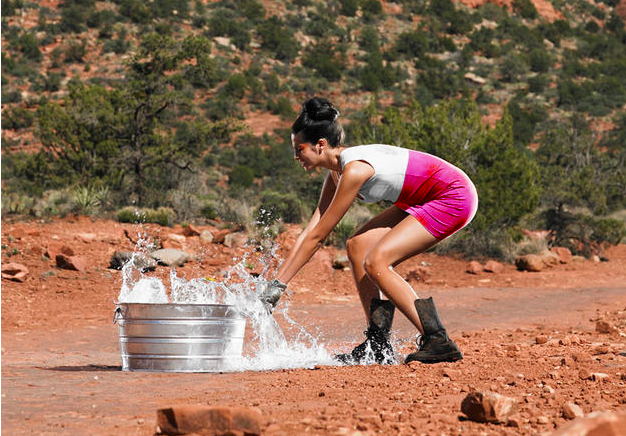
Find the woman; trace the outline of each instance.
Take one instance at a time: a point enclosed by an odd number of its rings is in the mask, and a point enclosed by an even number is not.
[[[275,306],[292,278],[312,256],[348,210],[355,199],[359,198],[366,202],[391,201],[393,205],[372,219],[347,240],[346,247],[354,278],[368,323],[365,341],[349,353],[336,356],[342,363],[359,364],[374,361],[381,364],[394,363],[393,350],[389,337],[395,306],[399,309],[419,331],[421,339],[417,351],[408,355],[404,362],[417,361],[431,363],[463,359],[460,350],[448,336],[439,318],[432,299],[419,299],[409,284],[392,269],[395,265],[428,249],[468,224],[476,212],[478,201],[475,187],[464,172],[441,159],[425,153],[379,144],[358,146],[347,148],[342,145],[344,133],[338,119],[339,113],[328,100],[314,97],[304,103],[300,114],[292,126],[292,143],[295,158],[307,170],[322,167],[330,170],[324,182],[319,202],[309,223],[301,234],[272,282],[260,296],[270,311]],[[380,292],[389,299],[381,300]]]

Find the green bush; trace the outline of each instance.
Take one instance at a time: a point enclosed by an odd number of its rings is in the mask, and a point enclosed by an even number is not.
[[[512,6],[514,11],[524,18],[529,19],[534,19],[538,18],[538,12],[531,0],[513,0]]]
[[[130,223],[155,223],[164,226],[172,226],[176,215],[173,209],[165,207],[160,207],[156,209],[146,208],[139,208],[132,206],[128,206],[121,209],[116,212],[117,218],[119,222]]]
[[[260,23],[257,27],[257,31],[262,41],[262,47],[274,53],[277,59],[290,62],[297,57],[300,47],[299,43],[293,38],[293,33],[280,18],[273,16],[268,19]]]
[[[553,64],[553,60],[552,57],[546,50],[537,48],[530,51],[529,56],[530,70],[536,72],[547,72]]]
[[[252,186],[254,179],[254,171],[249,167],[245,165],[237,165],[229,172],[229,185],[237,187],[242,187],[246,188]]]
[[[2,128],[12,130],[18,130],[30,127],[33,125],[34,120],[35,116],[34,112],[24,108],[20,107],[6,108],[2,113]]]
[[[358,9],[359,4],[359,0],[339,0],[340,8],[339,12],[344,16],[353,17],[355,16]]]
[[[318,74],[330,81],[338,80],[342,77],[345,67],[345,63],[341,51],[336,49],[333,45],[326,42],[322,42],[308,47],[302,58],[302,62],[303,66],[316,70]]]
[[[301,200],[296,193],[290,192],[284,193],[273,191],[267,191],[262,194],[260,201],[260,205],[257,209],[255,219],[262,224],[267,225],[279,220],[285,223],[299,223],[306,219],[306,208]]]

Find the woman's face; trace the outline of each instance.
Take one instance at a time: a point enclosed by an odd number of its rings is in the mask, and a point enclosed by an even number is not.
[[[294,157],[302,166],[305,170],[309,170],[317,166],[318,154],[315,146],[309,142],[303,142],[300,133],[294,136],[293,133],[291,137],[292,141],[292,145],[294,153]]]

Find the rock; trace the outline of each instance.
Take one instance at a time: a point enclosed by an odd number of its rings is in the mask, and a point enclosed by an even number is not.
[[[614,326],[612,326],[609,322],[602,320],[598,320],[595,327],[596,331],[596,332],[604,334],[611,333],[615,331],[616,330]]]
[[[191,256],[183,251],[176,249],[170,248],[166,248],[149,253],[149,256],[156,260],[159,264],[167,266],[181,266],[190,260]]]
[[[560,428],[551,436],[621,436],[626,435],[626,413],[608,412],[593,412],[583,417],[577,418],[571,422]]]
[[[183,228],[183,235],[187,237],[198,236],[202,233],[191,224],[188,224],[187,226]]]
[[[482,264],[477,261],[470,261],[466,268],[466,272],[472,274],[478,274],[484,270]]]
[[[234,233],[230,233],[225,235],[223,243],[225,247],[234,248],[246,245],[248,241],[247,237],[244,233],[240,232],[236,232]]]
[[[581,407],[574,403],[569,402],[563,405],[562,413],[564,418],[569,419],[573,419],[578,418],[584,416],[584,413]]]
[[[610,347],[607,345],[599,345],[594,348],[592,354],[595,355],[599,355],[606,354],[610,352]]]
[[[517,402],[514,398],[508,397],[490,391],[482,392],[475,391],[469,393],[463,400],[461,406],[461,411],[470,419],[474,421],[481,422],[506,423],[510,415],[514,413],[517,409]]]
[[[88,268],[88,262],[85,258],[78,256],[68,256],[64,254],[57,254],[55,259],[57,267],[63,269],[79,271],[86,271]]]
[[[29,272],[28,268],[24,265],[13,262],[8,263],[3,263],[1,269],[1,278],[7,279],[18,282],[24,282]]]
[[[544,335],[540,335],[535,338],[535,342],[538,344],[546,344],[548,340],[548,337]]]
[[[75,236],[83,242],[86,243],[91,243],[96,239],[97,235],[94,233],[80,233]]]
[[[586,260],[584,256],[579,255],[575,255],[572,257],[572,261],[575,262],[584,262]]]
[[[346,253],[342,252],[338,252],[334,257],[332,261],[332,268],[334,269],[338,269],[342,270],[345,268],[349,268],[350,266],[350,262],[348,257]]]
[[[579,378],[582,380],[588,380],[592,378],[592,374],[591,373],[588,369],[584,368],[583,368],[579,370]]]
[[[571,262],[573,257],[571,252],[568,248],[564,247],[553,247],[549,250],[557,256],[560,263],[565,264]]]
[[[466,73],[465,72],[464,78],[468,80],[477,84],[482,85],[486,83],[486,79],[475,74],[470,72]]]
[[[213,242],[218,244],[222,244],[224,242],[226,234],[232,233],[232,230],[228,229],[221,229],[223,230],[219,230],[213,234],[214,239]]]
[[[75,254],[72,248],[64,244],[56,242],[52,242],[48,244],[48,246],[45,255],[52,260],[55,260],[57,254],[63,254],[67,256],[74,256]]]
[[[199,238],[202,245],[208,245],[213,243],[214,239],[214,237],[212,233],[208,230],[204,230],[200,233]]]
[[[538,255],[544,263],[546,267],[547,266],[550,267],[559,263],[559,257],[554,253],[548,250],[545,250],[538,254]]]
[[[200,405],[180,405],[157,410],[157,434],[172,435],[186,435],[190,434],[223,436],[228,435],[260,435],[262,415],[258,408],[246,407],[231,407]]]
[[[427,267],[422,266],[418,266],[413,268],[407,273],[406,278],[407,281],[412,280],[424,282],[428,282],[432,277],[432,271]]]
[[[492,260],[488,260],[484,266],[484,270],[488,272],[495,273],[500,273],[504,270],[504,266],[500,263],[496,261]]]
[[[168,241],[173,243],[181,245],[185,243],[186,241],[186,237],[182,235],[176,234],[169,234],[167,238]]]
[[[591,376],[592,380],[597,381],[601,381],[609,378],[609,375],[605,373],[592,373]]]
[[[515,264],[518,270],[523,271],[538,272],[544,269],[545,265],[543,261],[540,256],[533,254],[529,254],[521,256],[516,259]]]
[[[142,253],[135,253],[134,258],[132,252],[126,251],[116,251],[111,257],[109,265],[109,268],[114,269],[122,269],[123,266],[132,259],[134,267],[142,272],[153,271],[156,269],[156,261],[151,257],[149,257]]]

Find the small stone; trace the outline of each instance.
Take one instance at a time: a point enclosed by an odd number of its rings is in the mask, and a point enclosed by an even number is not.
[[[549,423],[550,422],[548,417],[544,416],[541,416],[537,417],[537,422],[544,425]]]
[[[577,418],[554,432],[552,436],[619,436],[626,435],[626,413],[610,412],[593,412],[585,416]]]
[[[349,259],[346,253],[342,252],[338,252],[334,257],[332,261],[332,268],[335,269],[339,269],[343,270],[345,268],[349,268],[350,264]]]
[[[86,271],[88,268],[88,261],[84,258],[77,256],[68,256],[64,254],[57,254],[55,259],[57,267],[63,269],[78,271]]]
[[[574,403],[569,402],[565,404],[564,403],[562,413],[564,418],[569,419],[573,419],[584,416],[584,413],[581,407]]]
[[[592,380],[597,381],[601,381],[609,378],[609,375],[604,373],[592,373],[591,376]]]
[[[406,276],[406,280],[408,281],[412,280],[425,283],[429,282],[432,277],[432,271],[427,267],[422,266],[418,266],[413,268],[408,272]]]
[[[213,234],[208,230],[204,230],[200,233],[199,238],[202,245],[208,245],[213,243],[214,239]]]
[[[515,264],[518,270],[522,271],[537,272],[542,271],[545,267],[545,265],[541,258],[537,255],[531,254],[521,256],[516,259]]]
[[[592,378],[592,374],[591,373],[588,369],[584,368],[583,368],[579,370],[579,378],[582,380],[588,380]]]
[[[191,256],[183,251],[171,248],[166,248],[149,253],[149,256],[156,260],[160,264],[167,266],[182,266],[191,259]]]
[[[554,394],[555,390],[551,386],[547,385],[544,385],[543,390],[544,393],[553,394]]]
[[[548,337],[544,335],[540,335],[535,338],[535,342],[538,344],[546,344],[548,340]]]
[[[596,322],[596,327],[595,325],[596,332],[604,334],[612,333],[615,329],[614,325],[613,327],[609,322],[602,320],[600,320]]]
[[[553,247],[549,250],[553,253],[558,257],[560,263],[564,264],[568,263],[572,261],[572,254],[571,252],[568,248],[564,247]]]
[[[461,411],[468,416],[469,419],[479,422],[485,422],[504,423],[508,421],[509,416],[517,410],[517,402],[514,398],[508,397],[490,391],[482,392],[475,391],[469,393],[463,400],[461,406]]]
[[[601,355],[606,354],[610,352],[610,347],[606,345],[599,345],[593,349],[593,355]]]
[[[496,261],[492,260],[489,260],[484,266],[484,270],[488,272],[495,273],[500,273],[504,270],[504,266],[500,263]]]
[[[466,272],[472,274],[478,274],[483,271],[483,266],[477,261],[470,261],[466,268]]]
[[[181,245],[185,243],[186,241],[186,237],[182,235],[176,234],[170,234],[167,236],[167,240],[172,243]]]
[[[228,233],[224,238],[223,245],[230,248],[234,248],[244,246],[247,242],[247,237],[244,233],[240,232]]]
[[[198,405],[180,405],[157,410],[157,434],[172,435],[198,434],[205,435],[224,435],[229,434],[261,435],[262,414],[258,409],[250,407],[233,407]]]
[[[7,279],[18,282],[24,282],[29,272],[28,268],[24,265],[19,263],[11,262],[9,263],[3,263],[1,269],[1,278]]]
[[[45,254],[50,260],[55,260],[57,254],[63,254],[67,256],[74,256],[75,254],[74,250],[70,247],[64,244],[57,242],[50,242],[46,250]]]
[[[187,237],[199,236],[202,233],[190,223],[183,228],[183,235]]]

